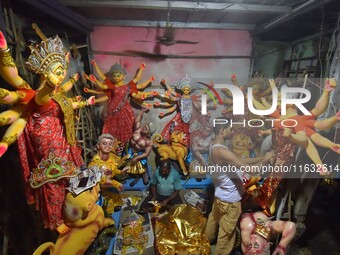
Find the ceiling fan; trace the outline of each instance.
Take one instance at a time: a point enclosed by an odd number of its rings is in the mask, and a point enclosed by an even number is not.
[[[195,41],[179,40],[175,40],[175,32],[173,27],[171,23],[170,25],[170,3],[168,0],[168,9],[166,25],[164,34],[162,35],[164,36],[157,36],[156,38],[156,42],[162,45],[167,46],[171,46],[177,44],[196,44],[200,43]],[[137,40],[137,42],[151,42],[153,41]]]
[[[175,40],[174,37],[174,28],[170,25],[169,25],[167,21],[165,32],[163,35],[163,36],[156,38],[157,39],[155,42],[165,46],[171,46],[177,44],[196,44],[200,43],[195,41],[179,40]],[[152,42],[154,41],[137,40],[137,42]]]

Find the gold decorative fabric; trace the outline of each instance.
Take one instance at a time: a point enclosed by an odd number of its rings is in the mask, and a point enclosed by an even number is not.
[[[99,168],[105,166],[105,168],[111,170],[112,172],[112,176],[115,176],[119,171],[118,169],[118,165],[116,161],[113,153],[110,153],[109,156],[108,160],[105,161],[101,159],[99,155],[97,154],[94,156],[89,164],[89,166],[96,166]]]
[[[138,214],[133,211],[128,217],[123,224],[123,240],[122,255],[125,255],[127,250],[130,248],[128,247],[133,247],[137,249],[139,253],[139,254],[143,254],[144,251],[146,247],[148,240],[148,236],[143,233],[143,223],[145,220],[143,216]]]
[[[211,254],[210,249],[210,244],[208,239],[204,234],[206,224],[206,220],[201,211],[189,205],[182,204],[180,205],[176,205],[172,207],[168,214],[167,214],[160,219],[156,221],[155,232],[156,237],[155,244],[155,250],[157,254],[166,255],[182,255],[186,254],[195,255],[207,255]]]
[[[119,206],[123,206],[125,203],[122,198],[122,195],[111,192],[105,189],[104,188],[101,192],[104,199],[104,203],[103,208],[106,218],[107,217],[111,216],[114,212],[115,207]],[[119,224],[117,223],[116,223],[117,225]]]
[[[10,53],[10,49],[9,48],[5,50],[0,50],[0,59],[1,57],[0,65],[2,66],[9,67],[13,67],[13,68],[15,67],[15,63]]]
[[[132,164],[128,164],[130,168],[128,168],[130,169],[126,172],[130,174],[140,175],[146,172],[145,166],[144,168],[142,164],[142,163],[138,161],[139,162],[135,162],[137,163],[133,165]]]
[[[75,145],[76,141],[75,135],[74,116],[72,104],[72,100],[66,97],[63,93],[57,93],[52,96],[52,97],[59,105],[64,115],[64,122],[67,140],[70,145]]]

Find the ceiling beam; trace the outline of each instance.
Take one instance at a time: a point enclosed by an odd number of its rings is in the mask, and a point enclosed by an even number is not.
[[[170,22],[172,28],[181,28],[204,29],[215,29],[238,30],[247,30],[252,31],[256,24],[247,24],[225,23],[210,23],[196,22],[192,23],[180,22]],[[157,27],[166,28],[167,26],[166,21],[151,21],[121,20],[96,19],[90,19],[91,23],[96,26],[108,26],[131,27]]]
[[[253,34],[258,35],[266,31],[283,23],[286,23],[295,18],[301,15],[317,8],[319,8],[331,1],[334,1],[332,0],[310,0],[302,4],[293,9],[292,10],[291,12],[284,14],[260,26],[256,27]]]
[[[260,13],[274,14],[281,13],[287,13],[291,11],[290,7],[283,6],[267,5],[250,4],[234,3],[225,3],[203,2],[201,3],[197,2],[171,1],[170,6],[171,10],[182,10],[186,11],[190,10],[209,11],[232,12],[249,13],[253,12]],[[61,0],[61,2],[67,6],[74,7],[91,7],[126,8],[133,8],[153,10],[167,10],[169,6],[168,5],[168,1],[147,1],[143,0],[133,1],[105,1],[83,0]]]
[[[49,15],[59,21],[77,30],[84,32],[90,32],[92,29],[92,24],[88,22],[89,21],[79,14],[75,12],[74,12],[57,1],[55,0],[22,0],[26,3]]]

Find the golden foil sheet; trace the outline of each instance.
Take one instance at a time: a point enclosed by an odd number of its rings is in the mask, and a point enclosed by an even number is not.
[[[176,255],[174,254],[182,255],[186,254],[195,255],[207,255],[211,254],[210,249],[210,244],[208,239],[204,234],[206,224],[206,220],[201,211],[189,205],[182,204],[173,206],[169,212],[160,219],[156,221],[155,232],[156,237],[155,248],[157,253],[163,255]]]

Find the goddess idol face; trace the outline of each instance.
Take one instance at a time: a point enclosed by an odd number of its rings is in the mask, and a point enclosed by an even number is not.
[[[112,75],[115,82],[118,83],[123,82],[125,77],[123,73],[119,72],[114,72]]]
[[[49,80],[57,87],[63,82],[67,74],[67,69],[59,62],[53,62],[47,70],[47,75]]]
[[[186,96],[190,94],[191,90],[192,89],[188,86],[186,86],[182,88],[183,95],[187,95]]]

